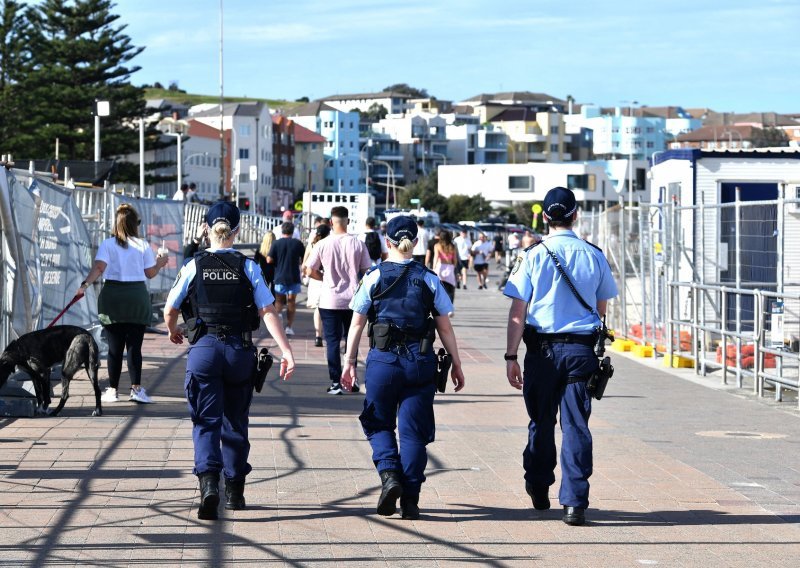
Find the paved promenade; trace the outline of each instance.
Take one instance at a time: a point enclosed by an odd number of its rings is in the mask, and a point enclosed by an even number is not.
[[[466,386],[463,393],[436,395],[437,441],[431,445],[428,478],[421,495],[422,519],[413,522],[374,514],[379,482],[357,419],[363,395],[328,396],[324,349],[314,347],[310,313],[302,311],[292,342],[300,365],[291,382],[271,381],[254,401],[251,417],[252,471],[246,489],[247,511],[222,511],[219,522],[197,520],[198,489],[192,469],[191,425],[182,395],[185,348],[172,346],[164,335],[146,335],[144,383],[157,403],[149,406],[125,402],[106,405],[104,417],[91,418],[90,388],[83,376],[72,383],[73,394],[60,418],[0,419],[0,566],[538,566],[574,568],[604,566],[796,567],[800,561],[800,418],[794,405],[770,403],[739,391],[716,388],[717,377],[694,381],[692,370],[665,372],[659,365],[614,355],[617,372],[603,400],[595,403],[591,422],[595,443],[595,467],[586,527],[563,525],[555,485],[550,492],[554,510],[534,512],[524,491],[521,463],[527,420],[521,395],[506,384],[503,359],[508,301],[495,289],[480,290],[457,291],[455,326],[465,364]],[[103,364],[100,383],[107,385]]]

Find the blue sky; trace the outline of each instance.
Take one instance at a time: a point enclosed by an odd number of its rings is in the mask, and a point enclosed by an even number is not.
[[[563,98],[570,94],[579,102],[613,106],[632,99],[649,106],[676,105],[739,112],[761,111],[800,112],[800,67],[797,54],[797,27],[800,22],[800,0],[619,0],[602,3],[595,0],[563,2],[532,0],[224,0],[224,82],[226,95],[287,99],[376,91],[394,83],[407,83],[442,99],[459,100],[484,92],[529,90]],[[118,0],[116,8],[134,45],[147,47],[134,61],[143,68],[132,77],[136,84],[177,81],[180,87],[194,93],[219,94],[219,0]]]

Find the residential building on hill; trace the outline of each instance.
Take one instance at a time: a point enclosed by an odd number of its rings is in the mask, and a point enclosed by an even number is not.
[[[615,109],[613,114],[603,114],[601,108],[591,105],[583,105],[579,114],[567,115],[564,118],[570,129],[587,128],[592,130],[593,154],[598,158],[629,157],[640,160],[648,158],[658,151],[663,151],[666,147],[667,136],[665,118],[658,116],[637,116],[634,112],[631,117],[619,107]]]
[[[284,116],[277,114],[272,114],[273,129],[272,133],[273,141],[272,145],[273,161],[273,187],[271,205],[272,211],[284,211],[292,208],[294,202],[295,162],[295,123]]]
[[[571,156],[568,152],[568,145],[571,141],[571,136],[566,133],[566,126],[563,119],[564,115],[551,109],[545,111],[537,110],[533,107],[515,107],[511,106],[494,115],[488,122],[507,134],[509,140],[508,149],[508,162],[513,163],[542,162],[554,162],[569,161]]]
[[[671,148],[693,148],[705,150],[716,150],[745,149],[763,146],[764,131],[751,125],[709,125],[681,135],[671,144]]]
[[[407,94],[389,91],[382,91],[384,92],[354,94],[332,95],[318,100],[329,106],[345,112],[349,112],[355,110],[365,113],[372,109],[373,105],[385,108],[388,114],[404,114],[408,108],[408,103],[412,96]]]
[[[359,113],[342,111],[322,101],[314,101],[293,110],[291,117],[296,123],[325,137],[323,152],[325,157],[324,168],[324,190],[342,193],[363,191],[364,187],[359,182],[361,178],[361,161],[359,142]]]
[[[323,173],[325,160],[323,151],[325,146],[326,138],[310,130],[299,124],[294,123],[294,180],[295,198],[299,199],[302,193],[308,191],[323,191],[324,179]]]
[[[385,134],[398,141],[403,159],[402,170],[406,184],[414,183],[419,177],[427,175],[435,170],[437,166],[445,164],[447,159],[446,118],[434,114],[422,113],[422,114],[398,116],[388,116],[372,125],[372,130],[380,134]]]

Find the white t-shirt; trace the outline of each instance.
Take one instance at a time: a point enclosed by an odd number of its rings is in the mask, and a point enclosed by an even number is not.
[[[469,259],[472,243],[471,239],[467,236],[463,237],[459,234],[453,241],[457,249],[460,260],[465,261]]]
[[[417,242],[413,249],[412,255],[419,256],[423,256],[426,254],[429,241],[429,238],[426,230],[422,227],[418,227]]]
[[[104,279],[126,282],[146,281],[146,277],[144,273],[145,269],[153,267],[156,263],[155,256],[151,247],[146,241],[134,237],[128,238],[128,245],[125,249],[117,243],[115,237],[105,239],[100,245],[95,260],[104,262],[107,266],[103,274]]]
[[[520,240],[519,236],[515,233],[513,233],[513,232],[509,234],[508,239],[509,248],[512,250],[516,249],[520,247]]]
[[[283,238],[282,229],[282,225],[280,224],[273,228],[273,233],[276,239]],[[293,232],[292,237],[299,240],[301,239],[301,233],[296,225]]]
[[[362,242],[366,243],[366,239],[367,233],[373,232],[378,234],[381,245],[381,250],[382,254],[388,254],[388,248],[386,242],[385,236],[381,234],[381,233],[374,229],[367,229],[365,232],[358,235],[358,239]],[[381,263],[381,258],[376,259],[378,260],[373,260],[371,264],[374,266]]]
[[[487,263],[487,256],[491,256],[494,249],[494,243],[487,241],[484,242],[480,241],[476,241],[472,247],[472,251],[475,252],[474,261],[473,261],[475,265]]]

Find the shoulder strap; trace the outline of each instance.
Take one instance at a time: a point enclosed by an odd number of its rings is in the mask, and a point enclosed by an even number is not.
[[[556,254],[551,251],[542,241],[541,243],[544,247],[550,257],[554,262],[558,271],[566,281],[570,289],[581,304],[584,307],[591,313],[600,319],[600,317],[596,310],[589,305],[578,292],[567,273],[560,262]]]
[[[398,276],[385,290],[381,290],[378,294],[372,297],[372,301],[377,300],[382,298],[390,292],[400,281],[407,274],[411,267],[411,263],[407,263],[406,265]]]

